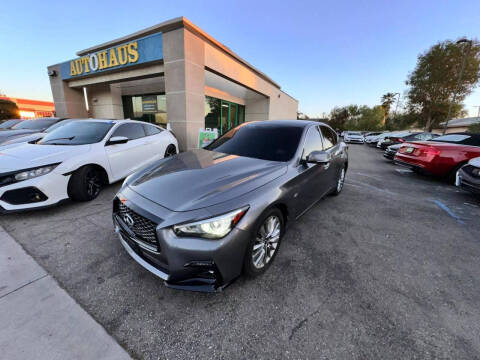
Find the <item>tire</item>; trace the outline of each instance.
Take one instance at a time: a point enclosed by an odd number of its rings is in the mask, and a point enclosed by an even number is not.
[[[448,174],[445,178],[445,179],[449,184],[454,185],[455,185],[456,178],[456,174],[459,169],[467,163],[468,162],[462,162],[464,163],[457,164]]]
[[[265,272],[269,267],[278,253],[285,229],[284,224],[284,219],[282,213],[278,208],[274,207],[266,211],[260,218],[255,227],[245,255],[243,268],[246,275],[250,277],[255,277]],[[271,231],[273,236],[263,236],[268,232],[274,228],[277,230]],[[259,255],[263,259],[257,263],[255,260],[259,259]],[[263,248],[264,256],[260,255]],[[278,220],[278,230],[275,225]],[[272,229],[268,229],[270,225]],[[269,253],[268,257],[265,255]]]
[[[171,144],[169,145],[168,145],[165,151],[164,158],[169,157],[174,155],[177,154],[175,145]]]
[[[346,169],[345,165],[343,165],[339,173],[336,186],[331,193],[332,196],[336,196],[340,194],[343,189],[346,173]]]
[[[98,169],[90,165],[86,165],[76,170],[72,175],[69,182],[68,187],[68,195],[72,200],[81,202],[90,201],[96,198],[99,194],[104,183],[103,175]]]

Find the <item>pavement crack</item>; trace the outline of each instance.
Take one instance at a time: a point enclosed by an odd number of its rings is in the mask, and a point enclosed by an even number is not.
[[[292,328],[289,338],[290,341],[296,333],[306,324],[311,317],[319,313],[320,309],[319,307],[318,309],[313,312],[306,317],[300,321]]]
[[[5,297],[27,286],[31,284],[48,276],[48,274],[45,274],[40,277],[33,280],[11,291],[1,296],[0,295],[0,300]]]

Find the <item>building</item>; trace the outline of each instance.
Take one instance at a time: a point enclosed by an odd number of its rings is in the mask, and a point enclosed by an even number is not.
[[[0,99],[8,100],[14,102],[17,106],[19,110],[19,114],[20,118],[25,119],[30,119],[42,117],[50,117],[55,116],[55,108],[53,102],[34,100],[29,99],[15,98],[4,96],[0,96]]]
[[[48,67],[48,71],[57,115],[61,117],[85,117],[122,119],[127,118],[137,119],[164,125],[169,124],[177,137],[182,150],[198,147],[199,129],[216,128],[220,134],[245,121],[276,119],[296,119],[299,102],[281,90],[280,86],[267,76],[185,18],[180,17],[114,40],[77,52],[78,58]]]
[[[468,131],[469,126],[476,124],[480,124],[480,118],[478,117],[467,117],[469,118],[452,119],[448,121],[447,129],[446,133],[464,132]],[[445,125],[445,121],[439,124],[439,129],[443,129]]]

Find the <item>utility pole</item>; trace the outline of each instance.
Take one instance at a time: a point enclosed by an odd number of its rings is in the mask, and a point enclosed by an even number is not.
[[[466,51],[464,51],[464,55],[460,71],[455,89],[452,100],[450,103],[446,120],[444,124],[443,135],[445,135],[450,118],[453,105],[454,105],[456,100],[457,94],[461,81],[466,64],[467,59],[470,49],[472,45],[472,40],[469,40],[465,38],[464,38],[457,41],[456,44],[466,43],[470,44]]]

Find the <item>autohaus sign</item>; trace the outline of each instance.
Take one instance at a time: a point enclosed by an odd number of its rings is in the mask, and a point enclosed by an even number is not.
[[[140,64],[159,60],[163,59],[162,40],[162,34],[159,33],[138,39],[109,48],[98,51],[60,64],[60,71],[62,79],[69,79],[87,76]]]

